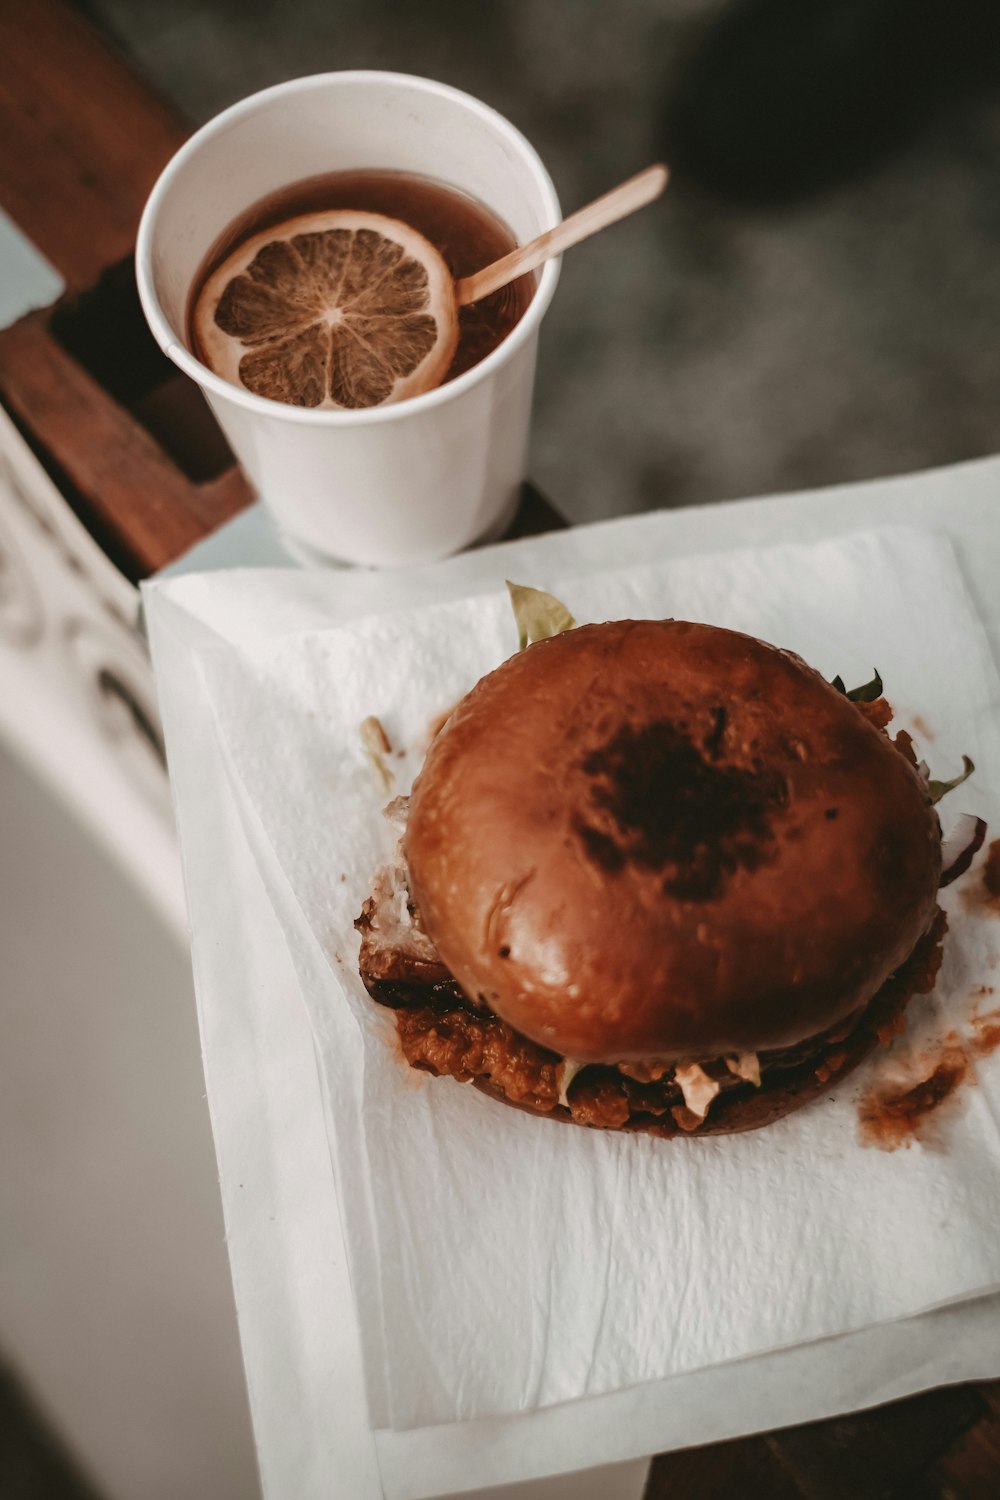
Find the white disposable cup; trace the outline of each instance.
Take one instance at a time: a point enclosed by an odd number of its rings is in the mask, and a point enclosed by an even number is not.
[[[207,253],[224,230],[254,202],[295,182],[327,172],[367,168],[391,169],[435,177],[482,201],[524,242],[560,221],[559,203],[548,173],[530,143],[496,111],[452,87],[402,74],[354,70],[294,80],[260,92],[231,107],[199,130],[167,165],[153,190],[140,223],[136,260],[139,295],[152,332],[168,357],[200,386],[246,473],[287,539],[309,557],[385,566],[432,560],[501,533],[514,515],[525,470],[538,331],[558,279],[558,261],[545,264],[527,311],[508,337],[484,360],[446,385],[398,404],[353,412],[303,409],[270,401],[219,378],[196,358],[187,346],[186,316],[192,285]]]

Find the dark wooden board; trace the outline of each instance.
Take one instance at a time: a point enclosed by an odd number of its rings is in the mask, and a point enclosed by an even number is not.
[[[645,1500],[712,1500],[716,1497],[776,1500],[995,1500],[1000,1493],[1000,1385],[994,1383],[945,1387],[864,1412],[745,1439],[664,1455],[654,1461]]]
[[[70,293],[89,287],[104,270],[130,253],[143,203],[159,171],[190,132],[182,120],[134,73],[73,7],[54,0],[1,0],[0,15],[0,204],[63,275]]]

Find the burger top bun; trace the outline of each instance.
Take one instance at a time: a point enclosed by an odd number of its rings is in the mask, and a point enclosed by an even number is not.
[[[939,823],[918,773],[856,706],[795,656],[740,633],[681,621],[621,621],[575,629],[521,651],[477,683],[433,742],[413,792],[405,844],[410,883],[425,929],[462,988],[531,1039],[579,1061],[684,1060],[781,1047],[820,1033],[868,1001],[910,952],[934,915],[941,860]]]

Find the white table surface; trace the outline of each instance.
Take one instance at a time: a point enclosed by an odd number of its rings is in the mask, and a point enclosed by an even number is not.
[[[273,912],[251,862],[237,857],[242,836],[207,723],[188,720],[189,744],[172,762],[186,859],[192,872],[188,897],[200,930],[214,935],[194,948],[206,1078],[220,1167],[227,1234],[265,1493],[269,1500],[429,1496],[481,1486],[486,1474],[513,1483],[546,1473],[546,1451],[570,1425],[581,1470],[617,1459],[617,1468],[479,1491],[482,1496],[638,1500],[647,1466],[634,1456],[829,1416],[895,1398],[940,1383],[1000,1375],[1000,1299],[993,1297],[833,1340],[852,1371],[832,1384],[825,1376],[823,1343],[673,1378],[633,1394],[625,1437],[616,1395],[581,1403],[510,1419],[404,1433],[370,1432],[365,1409],[358,1343],[309,1028]],[[403,575],[338,572],[338,607],[347,615],[397,602],[477,592],[516,571],[521,556],[568,564],[599,567],[606,527],[627,527],[636,560],[659,554],[681,556],[780,541],[806,541],[887,523],[924,526],[950,535],[996,655],[1000,636],[1000,458],[925,474],[808,493],[657,513],[485,549]],[[168,737],[181,705],[189,705],[196,655],[212,638],[210,603],[199,621],[162,594],[151,611],[151,632]],[[223,532],[170,573],[264,559],[267,526],[252,515],[233,524],[230,548]],[[199,818],[186,820],[184,807],[199,807]]]

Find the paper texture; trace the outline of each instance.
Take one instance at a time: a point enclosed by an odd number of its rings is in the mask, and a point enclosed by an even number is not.
[[[447,1080],[423,1080],[402,1069],[392,1045],[392,1019],[369,1002],[356,977],[353,919],[391,839],[356,726],[374,712],[406,755],[394,761],[401,791],[418,768],[430,720],[513,649],[514,633],[504,595],[372,618],[212,653],[203,666],[220,743],[245,828],[282,926],[310,1012],[326,1095],[329,1130],[361,1323],[373,1422],[396,1428],[531,1410],[886,1321],[983,1291],[1000,1283],[996,1140],[989,1059],[948,1128],[946,1149],[880,1153],[858,1147],[855,1099],[865,1078],[855,1074],[834,1099],[752,1136],[670,1144],[577,1130],[519,1115]],[[977,760],[976,780],[956,795],[962,809],[989,814],[1000,763],[994,728],[998,694],[994,671],[946,542],[902,532],[659,565],[595,578],[523,578],[561,593],[579,620],[669,614],[731,625],[796,649],[827,674],[862,681],[880,668],[902,724],[917,713],[935,736],[924,747],[936,775],[953,774],[963,750]],[[938,998],[914,1007],[919,1030],[936,1036],[947,1028],[938,1006],[961,1021],[995,961],[1000,925],[950,897],[953,931]]]

